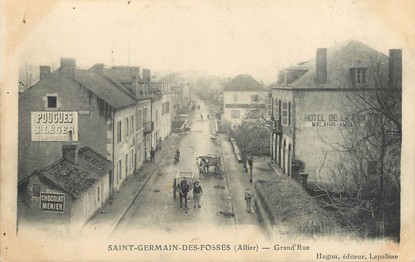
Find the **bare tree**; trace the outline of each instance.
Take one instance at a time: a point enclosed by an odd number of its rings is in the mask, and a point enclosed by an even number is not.
[[[327,200],[326,207],[336,211],[347,226],[351,227],[357,235],[360,231],[365,235],[378,236],[376,237],[392,236],[399,239],[400,221],[400,166],[402,123],[401,113],[402,95],[400,88],[390,88],[387,74],[381,71],[379,66],[375,65],[372,77],[368,79],[368,84],[373,90],[357,92],[348,95],[346,101],[352,107],[347,113],[348,120],[351,125],[341,130],[342,143],[331,144],[341,159],[340,163],[332,172],[333,183],[335,190],[329,190],[325,188],[321,188],[326,194]]]

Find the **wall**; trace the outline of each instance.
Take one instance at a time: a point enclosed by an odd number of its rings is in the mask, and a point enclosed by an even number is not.
[[[96,96],[84,87],[75,82],[59,76],[56,72],[54,74],[40,82],[19,96],[19,134],[18,155],[19,177],[20,179],[29,175],[35,170],[48,165],[62,157],[62,145],[67,142],[31,142],[31,111],[47,111],[46,107],[46,103],[43,99],[47,94],[56,93],[58,96],[58,109],[53,111],[78,111],[79,147],[88,146],[98,153],[104,156],[108,156],[107,146],[108,140],[108,133],[112,127],[106,123],[107,119],[100,108],[104,104]]]
[[[135,121],[137,121],[136,112],[136,105],[132,105],[123,108],[117,109],[115,113],[114,120],[114,127],[115,125],[114,134],[114,190],[118,191],[123,181],[127,179],[129,176],[134,174],[135,166],[134,158],[136,147],[136,135],[135,137],[136,128]],[[118,135],[119,121],[121,121],[121,141],[118,141]],[[130,120],[133,116],[133,121]],[[127,121],[128,123],[128,131],[127,128]],[[130,123],[134,122],[133,125]]]
[[[70,224],[73,201],[72,196],[59,188],[41,176],[33,175],[26,182],[19,186],[18,212],[18,219],[20,223],[28,222],[32,224],[41,224],[50,226],[66,224]],[[37,183],[40,187],[40,192],[47,193],[61,193],[65,194],[64,213],[59,212],[43,211],[40,208],[41,200],[40,202],[40,197],[33,196],[33,185]]]
[[[296,91],[295,98],[295,121],[296,125],[295,144],[295,154],[298,159],[305,162],[305,173],[309,174],[309,181],[324,183],[330,183],[330,170],[336,167],[340,161],[336,150],[331,146],[343,142],[341,130],[344,129],[349,122],[345,121],[345,113],[353,108],[347,97],[354,93],[363,91],[349,90],[333,90],[323,90],[311,91],[307,90],[301,91]],[[314,126],[312,126],[318,124],[330,123],[335,126]]]

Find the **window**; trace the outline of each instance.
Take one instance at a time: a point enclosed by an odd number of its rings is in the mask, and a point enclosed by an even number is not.
[[[166,102],[166,113],[170,113],[170,102]]]
[[[355,78],[356,84],[366,84],[366,70],[368,69],[364,68],[359,68],[355,69]]]
[[[40,184],[33,184],[33,196],[36,197],[40,197]]]
[[[288,104],[287,102],[283,102],[282,105],[282,125],[288,125]]]
[[[291,102],[289,102],[288,105],[288,125],[291,126],[292,121],[291,116],[292,118],[291,109]]]
[[[258,100],[258,96],[256,93],[255,95],[251,95],[251,102],[258,102],[259,98]]]
[[[157,108],[156,111],[156,119],[154,120],[158,121],[159,117],[159,113]]]
[[[129,167],[128,162],[128,154],[126,154],[125,157],[125,169],[126,173],[125,171],[126,175],[127,177],[128,175],[128,165]]]
[[[122,134],[121,136],[122,132],[121,127],[122,126],[121,121],[118,121],[117,124],[117,143],[120,143],[122,140]]]
[[[131,168],[134,168],[134,150],[131,150],[131,156],[130,154],[131,164]]]
[[[126,118],[125,123],[125,136],[128,137],[129,135],[130,130],[129,127],[129,120],[130,119]]]
[[[274,118],[275,120],[279,120],[280,118],[280,106],[279,101],[276,97],[274,100]]]
[[[272,98],[268,98],[267,101],[267,105],[268,115],[272,115],[273,111],[272,113]]]
[[[57,108],[57,96],[47,96],[47,107],[50,108]]]
[[[234,94],[233,98],[234,102],[237,102],[238,100],[238,95],[236,94]]]
[[[239,119],[240,117],[240,111],[238,110],[232,110],[231,113],[231,118],[235,119]]]
[[[122,178],[122,162],[123,161],[119,160],[119,165],[118,176],[121,181]]]
[[[147,123],[147,108],[144,108],[143,111],[143,122],[146,123]]]
[[[100,200],[100,187],[97,187],[97,201],[99,204]]]
[[[142,127],[142,121],[141,123],[142,115],[141,110],[138,111],[137,120],[137,130],[140,130]]]
[[[131,125],[130,123],[131,130],[131,134],[134,134],[134,116],[129,117],[131,118]]]

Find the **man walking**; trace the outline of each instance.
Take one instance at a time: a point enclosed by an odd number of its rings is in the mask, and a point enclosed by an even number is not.
[[[150,151],[150,162],[154,162],[155,152],[153,146]]]
[[[187,181],[188,180],[183,180],[179,183],[178,188],[179,188],[180,204],[180,208],[183,208],[183,203],[184,201],[185,209],[188,209],[187,204],[187,195],[191,189]]]
[[[251,200],[252,196],[250,190],[248,189],[246,189],[245,194],[245,199],[247,207],[247,212],[250,213],[251,211]]]
[[[200,204],[200,198],[202,194],[202,188],[199,183],[200,182],[196,181],[193,187],[193,195],[194,203],[194,207],[195,209],[197,205],[199,209],[201,207]]]

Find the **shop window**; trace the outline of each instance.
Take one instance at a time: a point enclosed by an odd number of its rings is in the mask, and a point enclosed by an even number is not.
[[[57,96],[47,96],[47,107],[50,108],[57,108]]]

